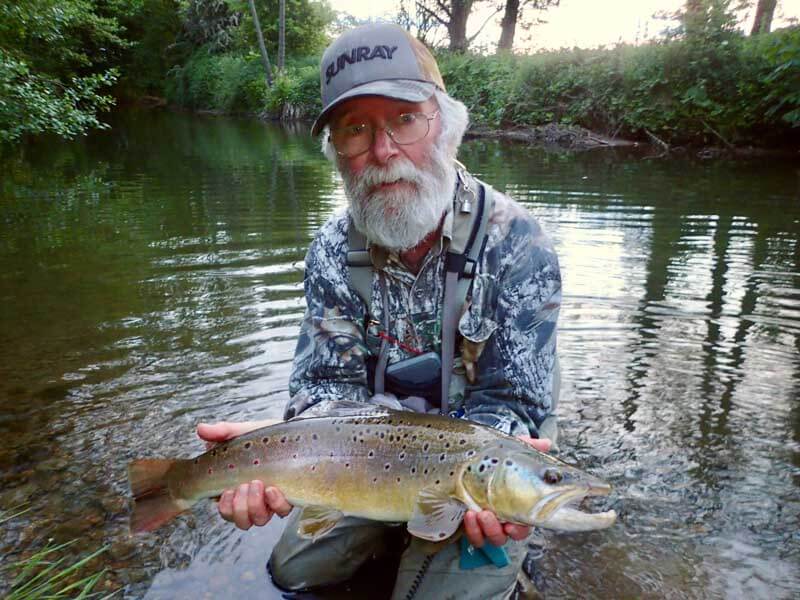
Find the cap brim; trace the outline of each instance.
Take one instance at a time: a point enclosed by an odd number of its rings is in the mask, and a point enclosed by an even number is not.
[[[338,97],[325,108],[312,125],[312,136],[318,135],[327,122],[332,112],[345,101],[353,98],[365,96],[378,96],[410,102],[423,102],[432,96],[436,88],[434,83],[406,79],[384,80],[370,82],[351,89]]]

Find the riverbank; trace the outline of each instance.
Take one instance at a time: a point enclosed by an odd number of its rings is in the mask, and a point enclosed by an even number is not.
[[[466,104],[473,124],[469,136],[511,139],[528,143],[580,149],[626,145],[650,145],[666,154],[681,149],[708,155],[776,152],[784,155],[800,148],[800,74],[792,66],[800,57],[800,27],[792,27],[764,35],[744,37],[733,32],[718,32],[708,39],[682,39],[639,46],[620,45],[609,49],[548,51],[531,56],[437,53],[437,58],[448,92]],[[267,89],[255,57],[239,57],[200,50],[183,67],[174,69],[165,89],[169,102],[193,110],[256,114],[280,120],[312,119],[320,110],[317,56],[291,62]]]

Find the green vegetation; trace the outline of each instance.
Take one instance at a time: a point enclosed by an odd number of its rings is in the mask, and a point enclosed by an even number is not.
[[[284,119],[311,118],[320,110],[318,64],[330,30],[349,21],[346,17],[336,17],[326,0],[285,0],[287,63],[273,74],[273,86],[266,84],[248,0],[30,0],[24,3],[0,3],[0,144],[16,142],[26,135],[52,132],[67,138],[103,126],[101,118],[117,98],[164,97],[171,104],[194,110],[254,114]],[[474,126],[496,129],[525,128],[546,125],[578,125],[607,136],[634,139],[657,138],[669,144],[768,145],[796,143],[800,132],[800,26],[747,37],[739,30],[729,0],[692,0],[678,16],[680,25],[661,40],[640,46],[621,45],[611,49],[568,49],[523,56],[504,53],[491,56],[443,51],[437,56],[450,93],[468,104]],[[278,46],[278,0],[255,0],[267,50],[275,62]]]
[[[105,569],[83,577],[79,573],[82,568],[107,550],[107,546],[73,562],[69,561],[65,552],[75,541],[55,545],[50,542],[42,549],[21,561],[0,567],[0,572],[10,580],[10,588],[3,597],[7,600],[75,599],[98,598],[103,594],[91,592],[105,573]],[[25,513],[31,508],[17,507],[6,511],[0,511],[0,525]],[[105,594],[105,599],[112,596]]]
[[[623,45],[607,50],[563,50],[526,57],[441,54],[439,62],[449,92],[466,103],[476,124],[494,128],[528,127],[552,123],[582,126],[594,131],[636,139],[644,138],[647,130],[670,144],[775,143],[797,134],[800,123],[800,27],[748,38],[729,33],[716,40],[682,39],[636,47]]]

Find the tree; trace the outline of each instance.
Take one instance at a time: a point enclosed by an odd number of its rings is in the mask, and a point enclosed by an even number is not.
[[[501,21],[501,33],[498,44],[497,52],[510,51],[512,50],[517,25],[522,15],[522,11],[525,7],[537,11],[544,10],[549,7],[559,5],[560,0],[506,0],[504,15]]]
[[[113,105],[113,99],[101,91],[117,81],[118,73],[114,66],[127,45],[118,17],[138,8],[138,1],[120,5],[102,0],[27,0],[23,2],[0,2],[0,142],[14,142],[26,134],[53,132],[64,137],[73,137],[93,128],[104,127],[97,115]]]
[[[450,50],[456,52],[465,52],[474,39],[479,35],[486,25],[490,21],[502,10],[502,5],[493,11],[474,34],[470,36],[467,35],[467,24],[472,8],[481,0],[417,0],[416,5],[423,14],[445,27],[448,33]]]
[[[751,33],[753,35],[760,33],[769,33],[771,29],[771,25],[775,9],[777,4],[777,0],[758,0],[756,10],[755,17]]]
[[[279,30],[278,53],[278,71],[283,71],[285,64],[285,40],[286,18],[285,12],[286,6],[286,0],[280,0],[279,15]]]
[[[272,78],[271,67],[260,24],[260,22],[255,4],[255,0],[248,0],[260,52],[265,72],[265,76],[267,87],[272,87]]]

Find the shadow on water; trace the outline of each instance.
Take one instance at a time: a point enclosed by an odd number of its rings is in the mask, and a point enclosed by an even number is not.
[[[303,126],[294,131],[244,120],[136,111],[116,114],[112,130],[70,143],[47,139],[24,147],[3,164],[0,186],[0,403],[0,509],[27,502],[33,510],[0,527],[0,554],[11,559],[55,536],[60,541],[78,537],[86,550],[110,543],[108,589],[122,588],[128,598],[211,597],[230,592],[280,598],[263,568],[282,524],[242,533],[219,520],[212,503],[204,503],[155,534],[132,538],[127,533],[129,505],[125,466],[135,456],[192,456],[203,448],[192,432],[197,421],[278,417],[287,398],[288,374],[302,310],[303,254],[315,230],[345,201],[335,174]],[[609,480],[616,488],[608,502],[621,516],[614,529],[589,534],[545,535],[546,548],[537,564],[547,597],[791,598],[800,593],[800,222],[800,178],[796,165],[771,161],[646,161],[629,152],[554,153],[500,142],[474,141],[465,145],[460,158],[480,176],[520,200],[544,225],[556,242],[563,270],[565,297],[560,328],[562,456]],[[392,571],[369,565],[368,576],[325,597],[379,597],[391,587]]]

